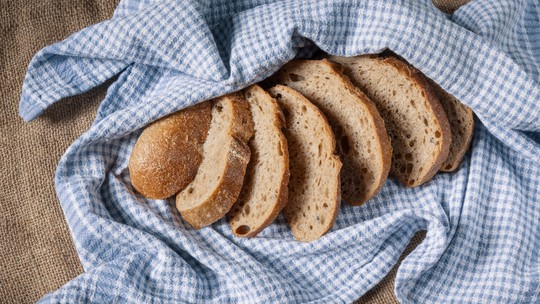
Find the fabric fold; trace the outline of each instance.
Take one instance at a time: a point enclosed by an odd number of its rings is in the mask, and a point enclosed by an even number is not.
[[[436,10],[430,1],[367,0],[289,1],[162,1],[122,0],[113,18],[85,29],[39,52],[30,63],[21,94],[20,113],[25,120],[31,120],[56,101],[88,90],[117,75],[100,106],[94,123],[64,154],[56,171],[55,185],[85,272],[58,290],[45,296],[41,301],[134,302],[351,302],[378,283],[396,262],[413,234],[427,229],[426,239],[401,264],[396,280],[396,295],[403,303],[468,301],[511,302],[531,302],[538,301],[540,224],[540,170],[538,134],[540,130],[540,93],[538,76],[539,20],[540,9],[534,1],[520,0],[473,1],[450,16]],[[130,152],[142,128],[152,121],[193,104],[246,87],[271,75],[286,61],[312,53],[317,48],[334,55],[350,56],[392,49],[474,110],[478,119],[471,151],[457,172],[439,175],[422,187],[406,189],[390,178],[379,194],[362,207],[343,206],[333,229],[318,241],[306,244],[295,242],[282,216],[255,239],[235,238],[224,219],[201,231],[194,231],[182,219],[171,200],[145,200],[131,186],[128,169]]]

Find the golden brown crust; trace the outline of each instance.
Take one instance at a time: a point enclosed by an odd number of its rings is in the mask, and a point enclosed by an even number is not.
[[[158,120],[147,126],[138,139],[131,154],[129,165],[131,181],[135,189],[145,197],[155,199],[162,199],[170,197],[182,189],[194,179],[199,165],[202,159],[202,147],[207,135],[211,120],[211,102],[207,101],[184,109]]]
[[[407,187],[416,187],[430,180],[437,172],[448,155],[452,138],[450,127],[447,119],[446,114],[434,92],[424,75],[418,70],[406,62],[406,61],[395,56],[383,56],[376,59],[397,68],[396,69],[400,72],[406,75],[423,91],[437,121],[437,127],[441,134],[441,140],[440,149],[437,157],[431,165],[431,167],[422,179],[416,181],[411,185],[398,174],[395,174],[400,182]]]
[[[229,142],[230,146],[225,147],[228,161],[225,169],[220,179],[219,184],[210,196],[203,202],[190,209],[184,209],[180,194],[177,196],[176,205],[182,216],[193,228],[200,229],[222,218],[230,209],[235,202],[240,192],[242,186],[246,168],[250,158],[250,151],[247,143],[249,139],[253,134],[253,123],[248,105],[241,93],[234,93],[218,98],[224,98],[229,100],[232,104],[232,116],[234,119],[231,127],[229,133],[230,138]]]
[[[239,215],[238,212],[231,211],[228,215],[230,223],[231,229],[235,235],[242,237],[254,237],[265,228],[272,223],[286,205],[288,196],[288,185],[290,173],[289,170],[289,155],[287,145],[287,141],[282,131],[286,126],[285,117],[274,99],[270,96],[261,88],[257,85],[253,85],[245,90],[245,92],[252,91],[256,91],[257,93],[267,95],[271,103],[273,109],[272,114],[274,117],[273,121],[275,128],[278,132],[279,141],[282,148],[283,157],[282,158],[284,171],[282,170],[280,179],[281,183],[277,189],[278,193],[276,201],[273,205],[272,209],[267,217],[262,223],[257,226],[251,225],[248,233],[243,234],[237,233],[238,223],[233,223],[234,218]],[[244,183],[244,187],[249,187],[253,181],[251,180],[252,176],[246,176]],[[234,206],[231,210],[235,209]]]

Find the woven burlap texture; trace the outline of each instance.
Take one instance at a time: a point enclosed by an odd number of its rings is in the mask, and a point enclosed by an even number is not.
[[[87,129],[95,115],[100,100],[104,98],[106,86],[102,86],[85,94],[65,100],[46,111],[44,115],[29,124],[24,123],[17,113],[21,86],[28,63],[34,54],[43,47],[60,40],[89,25],[110,18],[119,0],[1,0],[0,5],[0,106],[0,166],[2,171],[0,179],[0,303],[33,303],[45,294],[58,288],[71,279],[83,272],[54,189],[54,174],[58,160],[71,143]],[[393,294],[395,268],[388,276],[357,303],[397,303]],[[446,11],[450,11],[466,0],[442,1],[433,1]],[[411,251],[413,247],[421,241],[423,235],[416,235],[405,253]]]

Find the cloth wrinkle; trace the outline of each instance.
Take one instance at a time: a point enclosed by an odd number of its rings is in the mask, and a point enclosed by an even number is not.
[[[540,226],[540,144],[535,140],[540,129],[540,96],[538,59],[534,52],[540,48],[540,20],[529,17],[540,9],[540,5],[528,0],[475,0],[449,16],[435,9],[430,1],[367,0],[283,1],[215,0],[211,2],[122,0],[110,20],[95,24],[39,51],[30,63],[20,99],[20,115],[28,122],[60,99],[87,91],[115,76],[91,126],[65,153],[57,166],[55,186],[78,253],[86,272],[43,298],[40,302],[85,301],[160,302],[164,301],[277,302],[320,303],[355,300],[380,281],[394,265],[410,239],[419,230],[428,230],[425,239],[401,264],[396,279],[395,293],[401,302],[524,302],[538,300],[540,272],[531,271],[540,267],[539,255],[533,252],[540,240],[536,227]],[[244,88],[267,77],[292,58],[306,58],[321,50],[331,54],[349,56],[383,51],[389,47],[475,111],[477,118],[472,148],[458,172],[438,174],[430,183],[409,190],[390,177],[379,194],[362,207],[343,206],[332,230],[317,242],[306,244],[295,242],[284,218],[280,217],[257,238],[245,239],[234,237],[225,219],[199,231],[193,231],[174,208],[174,200],[148,200],[138,195],[130,184],[128,166],[131,150],[141,131],[148,123],[194,104]]]

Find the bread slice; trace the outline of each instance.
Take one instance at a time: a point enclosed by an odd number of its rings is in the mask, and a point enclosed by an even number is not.
[[[240,192],[250,155],[250,150],[247,143],[253,133],[253,123],[248,104],[241,93],[235,93],[216,98],[212,110],[212,118],[206,141],[203,146],[203,158],[195,178],[187,187],[177,194],[176,201],[176,207],[183,217],[193,228],[198,229],[211,224],[224,216],[234,204]]]
[[[451,141],[451,134],[449,124],[443,109],[426,79],[419,71],[404,61],[393,56],[364,55],[355,57],[330,57],[330,59],[342,64],[345,68],[344,73],[350,77],[351,81],[370,97],[385,120],[387,129],[390,135],[394,152],[392,162],[392,172],[400,182],[407,186],[412,187],[420,185],[428,181],[433,177],[447,157]]]
[[[339,71],[340,67],[326,60],[294,60],[282,67],[269,81],[270,83],[283,84],[297,91],[303,95],[322,111],[328,119],[338,142],[338,152],[344,165],[341,174],[341,187],[343,199],[353,205],[360,205],[364,203],[379,191],[388,175],[391,159],[391,145],[387,135],[383,120],[375,107],[367,97],[351,84],[349,80],[341,75]]]
[[[251,157],[240,195],[228,215],[232,231],[235,235],[245,237],[253,237],[273,222],[285,205],[287,201],[289,174],[289,155],[287,147],[287,141],[282,131],[285,126],[285,119],[276,101],[257,85],[253,85],[245,90],[245,97],[249,104],[254,124],[254,133],[248,144],[251,151]]]
[[[338,213],[341,199],[340,190],[340,172],[342,164],[335,152],[335,138],[326,119],[320,110],[299,93],[287,87],[279,85],[267,90],[278,102],[286,116],[287,126],[285,130],[289,148],[290,166],[289,198],[284,213],[289,223],[294,236],[300,241],[309,242],[319,238],[331,229]]]
[[[187,108],[155,121],[146,127],[138,139],[132,151],[129,164],[130,178],[135,189],[145,197],[155,199],[162,199],[170,197],[182,189],[194,179],[202,157],[202,147],[207,135],[211,120],[211,102],[206,101],[197,105]]]
[[[472,110],[460,102],[456,98],[445,91],[437,84],[430,80],[430,82],[446,114],[450,127],[452,135],[452,139],[448,156],[441,166],[439,171],[451,172],[457,170],[465,154],[469,148],[471,143],[474,131],[474,119]]]

